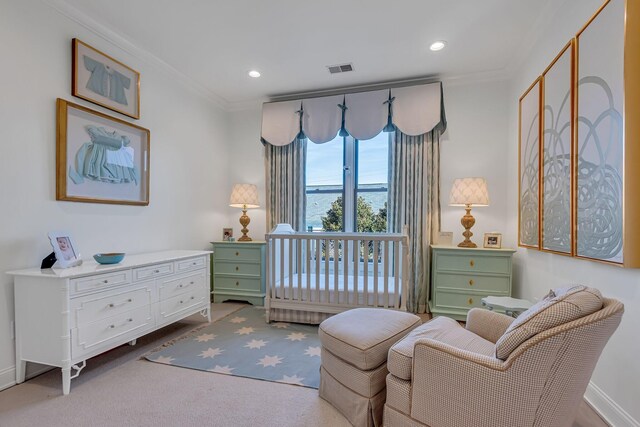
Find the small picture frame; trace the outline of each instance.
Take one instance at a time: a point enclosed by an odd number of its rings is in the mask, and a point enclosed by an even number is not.
[[[485,233],[484,236],[484,242],[483,246],[484,248],[495,249],[499,249],[501,248],[502,238],[502,234],[500,233],[490,232],[492,233]]]
[[[438,235],[438,245],[447,246],[452,246],[453,244],[453,232],[444,231],[440,231]]]
[[[56,266],[60,268],[68,268],[82,264],[81,256],[69,233],[63,232],[51,232],[47,234],[57,259]]]
[[[224,241],[228,242],[233,241],[233,228],[223,228],[222,239]]]

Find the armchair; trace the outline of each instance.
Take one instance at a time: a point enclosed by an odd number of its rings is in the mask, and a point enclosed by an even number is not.
[[[502,360],[496,357],[496,343],[512,329],[513,318],[486,310],[473,309],[468,313],[466,329],[451,319],[440,317],[419,327],[390,349],[388,362],[387,399],[384,410],[384,426],[471,427],[532,427],[571,426],[593,370],[604,346],[619,324],[624,310],[624,305],[613,299],[602,298],[602,306],[597,311],[539,332],[527,338]],[[532,316],[519,322],[528,327],[536,323]],[[549,317],[550,313],[543,308],[542,315]]]

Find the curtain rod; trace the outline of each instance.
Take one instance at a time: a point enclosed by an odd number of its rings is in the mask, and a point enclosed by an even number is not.
[[[436,83],[441,81],[439,77],[435,76],[429,77],[422,77],[400,80],[394,80],[376,83],[372,83],[352,86],[348,86],[326,89],[311,91],[300,92],[278,95],[268,96],[269,102],[280,101],[286,101],[304,98],[312,98],[335,95],[363,92],[385,89],[403,87],[424,84]]]

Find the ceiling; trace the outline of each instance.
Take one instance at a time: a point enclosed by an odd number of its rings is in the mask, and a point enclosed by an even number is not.
[[[137,47],[160,59],[229,105],[251,102],[272,96],[397,80],[430,77],[448,78],[505,71],[518,55],[518,50],[553,0],[376,0],[270,0],[109,0],[62,0],[68,6],[96,21]],[[355,72],[331,75],[325,66],[352,62]],[[429,43],[442,39],[449,43],[442,52],[430,52]],[[255,80],[247,76],[247,71],[258,69],[263,76]]]

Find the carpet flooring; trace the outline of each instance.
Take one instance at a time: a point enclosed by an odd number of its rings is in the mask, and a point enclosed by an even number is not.
[[[151,363],[141,358],[163,344],[203,325],[201,315],[196,315],[140,338],[136,346],[122,346],[88,361],[88,365],[77,379],[73,379],[69,396],[62,396],[60,369],[53,369],[22,384],[0,391],[0,426],[5,427],[65,427],[88,426],[92,427],[113,426],[123,427],[170,426],[190,427],[215,426],[314,426],[350,427],[349,423],[330,405],[319,397],[315,389],[227,375],[211,375],[195,370]],[[583,403],[573,427],[607,427],[594,411]],[[212,320],[223,318],[244,305],[226,303],[212,305]]]
[[[314,388],[319,388],[320,350],[320,343],[317,326],[280,322],[268,324],[265,321],[265,309],[255,307],[246,307],[169,344],[162,349],[147,356],[147,360],[158,363],[220,374],[233,375]]]

